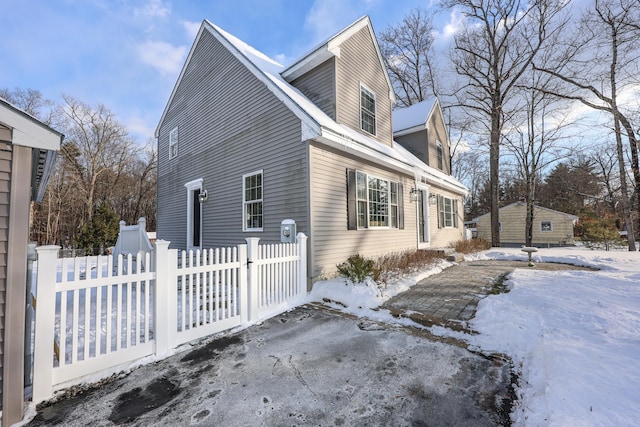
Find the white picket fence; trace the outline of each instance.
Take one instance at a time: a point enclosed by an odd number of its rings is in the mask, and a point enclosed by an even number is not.
[[[268,244],[260,245],[258,238],[247,238],[247,243],[232,247],[187,252],[170,249],[168,241],[156,241],[153,260],[150,253],[140,253],[136,256],[100,256],[60,259],[57,246],[38,247],[33,382],[33,402],[37,403],[52,397],[55,391],[80,382],[88,375],[104,373],[114,368],[151,355],[161,356],[180,345],[206,336],[273,316],[304,301],[307,284],[307,236],[298,232],[297,243]]]

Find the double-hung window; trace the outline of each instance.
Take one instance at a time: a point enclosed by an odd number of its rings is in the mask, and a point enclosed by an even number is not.
[[[361,117],[360,119],[361,129],[370,134],[376,135],[376,98],[375,94],[367,88],[362,85],[360,87],[360,103]]]
[[[243,175],[243,231],[263,231],[263,171],[262,170],[249,174]]]
[[[355,191],[349,190],[349,193],[355,197],[355,203],[351,204],[352,208],[356,210],[355,217],[357,223],[357,227],[350,227],[359,229],[370,228],[402,228],[402,185],[397,182],[377,177],[358,171],[350,171],[355,177]]]
[[[444,149],[442,143],[438,142],[437,142],[436,146],[437,162],[437,166],[439,170],[444,170]]]
[[[438,196],[437,202],[438,204],[438,228],[458,228],[458,200],[449,198],[442,196]]]
[[[178,156],[178,127],[175,127],[170,131],[169,136],[169,159],[172,159]]]

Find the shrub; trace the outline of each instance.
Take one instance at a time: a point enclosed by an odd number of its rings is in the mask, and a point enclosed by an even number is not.
[[[358,254],[350,256],[347,261],[338,265],[337,268],[340,275],[348,279],[353,283],[363,282],[369,276],[380,286],[392,279],[401,275],[414,272],[431,264],[438,259],[444,258],[439,252],[420,250],[407,250],[409,251],[390,253],[382,256],[374,260],[365,258]]]
[[[353,283],[363,282],[367,277],[371,277],[374,281],[378,282],[379,277],[379,273],[376,267],[376,263],[371,259],[365,258],[359,254],[355,254],[350,256],[347,261],[338,265],[337,269],[340,275],[348,279]]]
[[[475,239],[467,240],[460,240],[456,242],[451,245],[457,253],[463,253],[467,254],[482,251],[490,248],[490,243],[483,239],[479,239]]]

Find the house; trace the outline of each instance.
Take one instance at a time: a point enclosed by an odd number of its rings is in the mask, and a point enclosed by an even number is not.
[[[462,198],[468,190],[450,175],[449,143],[439,103],[435,100],[391,113],[396,99],[369,18],[364,16],[286,68],[207,20],[203,22],[155,131],[158,142],[158,191],[157,236],[179,249],[210,247],[243,243],[245,238],[258,237],[267,242],[280,241],[281,221],[291,219],[309,238],[309,280],[314,281],[334,274],[336,265],[355,253],[371,257],[386,253],[419,248],[440,248],[463,237]]]
[[[0,97],[0,364],[0,379],[2,383],[2,425],[10,425],[23,419],[24,390],[25,332],[25,314],[27,287],[27,246],[29,237],[30,215],[30,205],[32,201],[41,201],[63,137],[60,133],[52,129]]]
[[[574,244],[574,226],[578,220],[577,216],[534,205],[534,214],[532,240],[532,245],[538,247],[565,246]],[[503,207],[499,209],[499,227],[501,245],[507,247],[517,247],[525,244],[526,203],[519,201]],[[478,237],[490,241],[491,233],[490,212],[470,220],[476,224]]]

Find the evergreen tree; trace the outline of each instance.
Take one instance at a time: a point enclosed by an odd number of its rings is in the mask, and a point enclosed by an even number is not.
[[[80,232],[76,238],[75,243],[78,247],[93,251],[99,248],[100,252],[104,253],[108,247],[115,245],[119,232],[119,221],[117,216],[108,204],[102,202],[94,211],[91,222],[85,223],[81,228]]]

